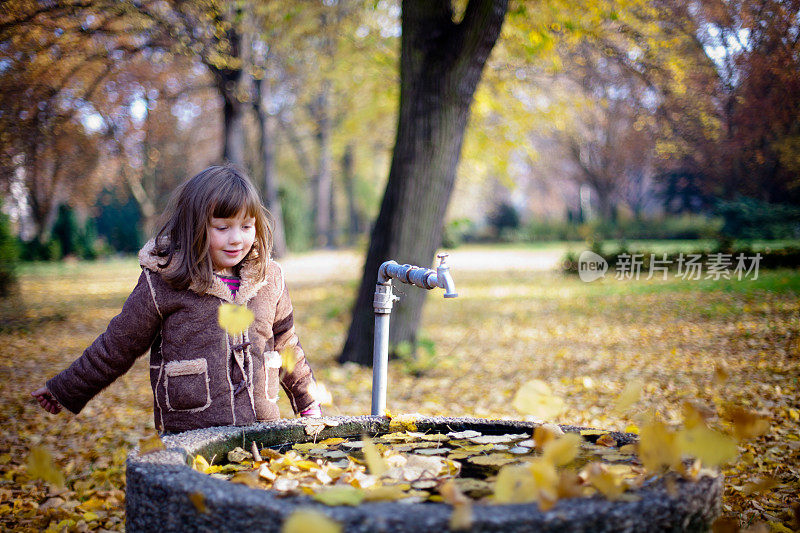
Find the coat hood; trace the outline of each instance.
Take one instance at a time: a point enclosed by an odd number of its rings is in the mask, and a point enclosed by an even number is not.
[[[269,276],[259,279],[257,264],[253,259],[259,253],[255,250],[251,250],[250,254],[242,263],[239,274],[240,280],[240,286],[235,297],[227,286],[217,275],[213,277],[212,284],[207,290],[201,290],[197,282],[192,282],[188,289],[199,294],[208,294],[219,298],[227,302],[242,305],[246,304],[268,281]],[[140,266],[157,273],[161,273],[167,270],[159,265],[162,259],[155,254],[155,239],[150,239],[138,253]],[[271,259],[267,259],[268,267]]]

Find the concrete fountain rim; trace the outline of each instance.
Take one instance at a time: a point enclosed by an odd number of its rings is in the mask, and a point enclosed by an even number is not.
[[[144,503],[141,498],[153,498],[154,491],[191,506],[189,495],[202,493],[206,504],[212,511],[236,509],[246,514],[260,513],[281,521],[298,508],[312,507],[347,525],[347,530],[371,531],[373,525],[364,529],[365,516],[385,517],[388,522],[398,514],[415,523],[447,525],[452,507],[444,503],[365,502],[357,506],[325,506],[306,496],[281,496],[275,491],[251,488],[197,472],[191,468],[191,457],[215,449],[225,451],[239,445],[249,450],[251,440],[267,446],[314,440],[304,432],[309,419],[285,419],[248,426],[227,426],[202,429],[162,436],[167,450],[141,455],[136,448],[129,454],[127,462],[128,490],[126,504],[130,529],[135,530],[141,514],[136,505]],[[713,508],[708,510],[706,521],[720,513],[718,501],[722,488],[722,475],[718,474],[691,481],[674,478],[680,491],[670,492],[661,480],[635,491],[641,498],[637,501],[612,501],[601,496],[560,500],[548,511],[540,511],[536,503],[520,504],[477,504],[473,506],[474,523],[483,525],[473,530],[510,530],[505,525],[533,520],[540,526],[562,527],[566,523],[593,523],[592,531],[637,531],[631,519],[653,508],[655,515],[664,514],[670,506],[682,507],[701,497]],[[419,417],[413,421],[419,431],[437,428],[455,431],[474,429],[486,434],[499,434],[532,431],[538,424],[531,422],[471,418]],[[325,428],[316,440],[337,436],[356,437],[365,432],[371,435],[389,432],[390,418],[374,416],[355,417],[327,417],[316,421],[328,420],[339,425]],[[636,435],[602,431],[612,435],[622,444],[635,441]],[[620,527],[607,529],[597,528],[597,517],[618,523]],[[561,426],[563,430],[577,432],[588,428]],[[584,435],[587,440],[593,441],[598,436]]]

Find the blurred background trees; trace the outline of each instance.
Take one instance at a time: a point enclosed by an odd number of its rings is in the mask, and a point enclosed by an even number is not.
[[[401,38],[413,2],[397,0],[234,0],[8,0],[0,6],[0,188],[6,229],[23,260],[134,252],[154,230],[168,195],[178,183],[208,165],[227,159],[245,167],[262,189],[264,200],[276,218],[276,254],[315,247],[356,246],[365,249],[388,183],[414,156],[401,141]],[[451,154],[453,167],[409,170],[424,183],[452,177],[452,193],[442,188],[436,206],[403,208],[397,219],[424,221],[432,236],[423,256],[393,258],[424,263],[433,246],[469,240],[537,240],[624,237],[680,238],[721,235],[744,238],[798,238],[800,226],[800,0],[601,0],[587,4],[556,0],[511,0],[498,38],[475,92],[462,142]],[[449,14],[430,31],[451,32],[474,1],[431,2]],[[405,254],[398,232],[371,234],[376,251]],[[449,73],[436,66],[424,74],[444,84]]]

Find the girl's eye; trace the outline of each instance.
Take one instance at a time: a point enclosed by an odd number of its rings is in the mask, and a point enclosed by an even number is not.
[[[217,226],[215,229],[222,231],[226,230],[227,228],[227,226]]]

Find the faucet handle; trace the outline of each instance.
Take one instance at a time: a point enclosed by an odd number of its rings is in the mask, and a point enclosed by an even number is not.
[[[438,267],[447,266],[445,263],[447,258],[449,257],[449,253],[445,252],[437,253],[437,257],[440,261]]]

